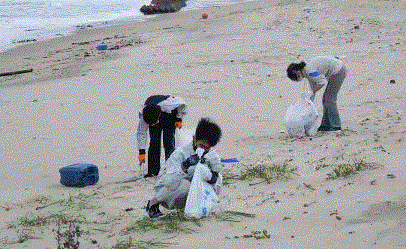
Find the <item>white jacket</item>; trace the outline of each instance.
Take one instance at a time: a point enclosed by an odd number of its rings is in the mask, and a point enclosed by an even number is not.
[[[184,146],[176,148],[167,161],[164,170],[164,174],[178,173],[182,173],[187,174],[183,172],[181,167],[182,163],[186,161],[186,159],[193,155],[197,154],[192,141]],[[212,148],[208,153],[203,156],[205,159],[205,164],[207,164],[210,170],[216,172],[220,173],[221,169],[220,160],[219,156]],[[194,170],[193,166],[188,169],[188,174],[193,174],[193,172],[189,173],[190,171]]]
[[[186,159],[193,155],[197,154],[192,142],[184,146],[176,148],[166,163],[163,175],[159,178],[154,187],[155,193],[155,198],[165,207],[171,209],[175,207],[180,207],[185,205],[190,186],[190,183],[192,179],[196,165],[189,167],[187,173],[183,172],[182,167],[182,163],[186,161]],[[220,157],[214,150],[210,150],[209,153],[204,155],[205,163],[211,171],[219,173],[217,180],[213,185],[215,191],[218,195],[222,186],[222,182]]]

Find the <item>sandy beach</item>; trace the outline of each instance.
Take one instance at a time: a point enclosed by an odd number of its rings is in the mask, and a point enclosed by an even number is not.
[[[160,15],[141,23],[130,23],[97,29],[84,29],[73,35],[35,43],[12,49],[0,54],[0,73],[31,69],[30,73],[0,77],[1,148],[0,153],[0,248],[58,248],[58,237],[78,226],[80,248],[247,248],[406,248],[406,190],[404,152],[406,148],[405,96],[406,8],[406,1],[335,1],[303,0],[275,1],[259,0],[240,4]],[[189,111],[184,120],[184,129],[193,129],[201,117],[211,117],[224,130],[222,139],[215,149],[224,158],[238,157],[241,162],[223,165],[227,180],[220,197],[220,210],[214,215],[199,221],[184,220],[181,214],[161,208],[166,218],[150,221],[145,211],[146,202],[152,196],[155,179],[141,179],[135,182],[116,183],[141,173],[137,162],[136,133],[139,111],[146,98],[154,94],[170,94],[180,96],[187,102]],[[292,138],[285,131],[283,122],[286,110],[306,88],[306,82],[291,82],[285,74],[289,63],[308,59],[320,55],[337,56],[345,62],[348,72],[338,98],[338,103],[343,129],[340,133],[322,133],[312,137]],[[61,185],[58,169],[77,162],[93,163],[99,167],[101,180],[95,185],[79,188],[68,188]],[[257,165],[287,165],[291,169],[288,179],[273,179],[269,183],[259,178],[243,180],[235,176]],[[345,164],[366,166],[345,177],[335,174],[337,166]],[[321,113],[322,91],[316,95],[315,103]],[[109,50],[97,50],[96,46],[105,43]],[[203,12],[209,13],[207,19],[200,18]]]

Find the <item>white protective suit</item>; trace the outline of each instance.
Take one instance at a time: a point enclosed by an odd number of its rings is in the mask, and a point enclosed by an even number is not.
[[[186,161],[186,159],[193,155],[197,154],[192,142],[184,146],[176,148],[166,163],[163,175],[159,178],[154,187],[156,200],[166,208],[168,209],[181,208],[185,206],[187,197],[190,187],[196,165],[189,167],[187,173],[183,172],[181,167],[182,163]],[[218,154],[211,149],[207,154],[203,155],[205,164],[207,165],[211,172],[217,172],[219,175],[216,182],[212,185],[217,194],[219,194],[222,184],[222,177],[220,173],[221,169],[220,158]]]

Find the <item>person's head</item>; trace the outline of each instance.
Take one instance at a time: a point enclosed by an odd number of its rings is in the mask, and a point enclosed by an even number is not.
[[[306,63],[302,61],[303,62],[297,63],[292,63],[288,66],[287,70],[287,74],[288,78],[292,80],[293,81],[299,81],[301,80],[303,76],[303,72],[302,71],[306,65]]]
[[[194,142],[196,146],[201,148],[205,150],[205,152],[207,152],[218,143],[221,137],[222,133],[220,128],[218,125],[207,118],[202,118],[199,122],[196,129],[194,137]]]
[[[154,125],[158,123],[161,112],[161,110],[159,106],[155,104],[151,104],[153,105],[148,105],[144,107],[143,112],[143,118],[146,123],[150,125]]]

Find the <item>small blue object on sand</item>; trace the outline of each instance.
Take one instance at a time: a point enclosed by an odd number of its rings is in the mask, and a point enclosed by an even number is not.
[[[223,159],[223,157],[220,161],[223,163],[235,163],[240,161],[236,158],[231,158]]]
[[[108,46],[105,44],[100,44],[98,45],[97,45],[96,49],[99,50],[107,50]]]

